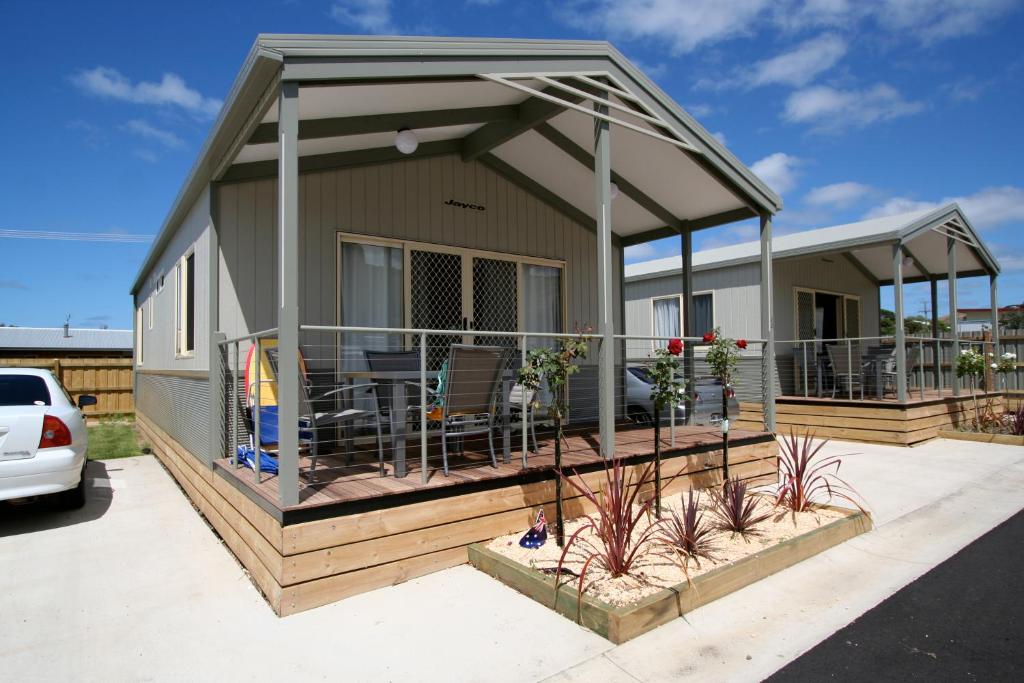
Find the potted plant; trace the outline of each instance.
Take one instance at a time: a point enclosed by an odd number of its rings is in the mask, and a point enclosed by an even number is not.
[[[518,372],[518,381],[524,392],[532,393],[533,399],[529,409],[540,408],[540,390],[542,381],[546,379],[551,396],[551,401],[547,408],[555,427],[556,513],[556,542],[559,547],[564,546],[564,533],[562,495],[561,445],[563,438],[563,421],[568,410],[568,377],[580,371],[575,360],[587,358],[588,346],[584,336],[590,332],[588,327],[585,331],[578,331],[575,337],[559,338],[555,349],[541,348],[531,350],[527,355],[526,363]]]
[[[723,454],[723,480],[729,480],[728,457],[728,434],[729,430],[728,399],[734,376],[739,363],[740,351],[747,348],[747,342],[743,339],[734,340],[721,334],[719,327],[703,335],[703,343],[710,345],[705,359],[711,370],[711,374],[720,381],[722,388],[722,422]]]
[[[678,405],[684,386],[683,382],[676,379],[676,372],[679,368],[678,357],[683,351],[683,341],[674,337],[668,343],[666,348],[655,349],[656,359],[649,369],[649,374],[652,381],[650,397],[653,403],[654,417],[655,463],[654,474],[655,496],[655,515],[660,518],[661,514],[661,446],[660,430],[662,409],[667,407],[671,411]]]

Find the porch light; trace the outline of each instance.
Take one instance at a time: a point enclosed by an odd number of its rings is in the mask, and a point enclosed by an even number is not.
[[[414,153],[418,147],[419,142],[415,132],[407,128],[403,128],[397,132],[395,140],[395,145],[398,151],[406,155]]]
[[[615,182],[610,182],[610,197],[613,201],[619,194],[619,188]]]
[[[902,260],[902,268],[910,268],[913,264],[913,259],[909,256],[904,256]]]

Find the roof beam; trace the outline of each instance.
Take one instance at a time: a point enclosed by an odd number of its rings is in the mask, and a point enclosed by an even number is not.
[[[696,231],[757,217],[757,214],[748,208],[744,207],[706,216],[702,218],[690,220],[683,220],[681,228],[677,229],[668,226],[657,228],[640,233],[622,237],[623,246],[630,246],[655,240],[675,236],[682,229]]]
[[[958,271],[957,278],[972,277],[977,277],[988,276],[991,274],[987,270],[983,270]],[[903,278],[904,285],[911,283],[929,282],[931,278],[921,276],[910,278]],[[880,280],[878,284],[882,286],[893,285],[892,278],[885,280]],[[936,280],[945,280],[949,278],[946,274],[931,276]]]
[[[393,146],[377,148],[298,157],[298,170],[300,174],[331,169],[370,165],[388,162],[458,153],[461,148],[461,139],[421,143],[415,152],[407,155],[400,152]],[[277,177],[278,160],[270,160],[237,164],[228,168],[221,179],[224,183]]]
[[[877,286],[879,283],[878,279],[853,253],[846,251],[841,255],[862,274],[861,275]]]
[[[518,105],[499,105],[454,109],[434,110],[302,120],[299,124],[299,140],[304,140],[399,131],[403,128],[418,129],[485,123],[514,121],[519,113]],[[248,141],[250,145],[277,143],[277,122],[260,124]]]
[[[611,179],[618,187],[621,192],[668,226],[677,231],[682,230],[684,222],[649,196],[616,172],[611,171]],[[536,126],[536,131],[557,147],[588,169],[594,170],[594,156],[578,145],[565,135],[546,122]]]
[[[587,214],[506,162],[489,153],[479,157],[478,161],[486,166],[510,182],[544,202],[595,234],[597,229],[596,220]],[[624,247],[623,240],[613,233],[612,238],[613,245],[617,247]]]
[[[462,157],[463,161],[475,160],[490,152],[497,147],[534,128],[566,110],[565,107],[535,97],[531,97],[517,106],[517,113],[514,120],[493,122],[486,125],[464,138],[463,142]],[[563,96],[564,100],[577,103],[583,99],[572,96]],[[542,92],[550,90],[557,92],[557,89],[549,88]]]

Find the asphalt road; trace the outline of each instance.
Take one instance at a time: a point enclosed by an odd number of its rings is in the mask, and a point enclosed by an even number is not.
[[[844,681],[918,680],[939,681],[1024,681],[1024,589],[1021,582],[1021,569],[1024,562],[1024,512],[1018,513],[797,659],[768,679],[773,682],[839,680]]]

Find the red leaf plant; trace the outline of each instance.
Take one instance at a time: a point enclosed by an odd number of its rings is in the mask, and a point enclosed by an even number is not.
[[[594,582],[584,584],[592,563],[603,568],[613,578],[629,574],[634,564],[653,549],[655,536],[661,527],[661,520],[655,520],[640,532],[638,528],[642,521],[651,519],[652,499],[638,504],[637,499],[641,491],[649,487],[654,465],[648,464],[634,481],[626,475],[626,467],[618,457],[605,465],[605,484],[595,493],[574,469],[572,477],[560,476],[596,508],[596,512],[584,516],[584,522],[566,541],[556,569],[556,598],[559,577],[569,550],[577,546],[584,557],[582,568],[578,573],[578,608],[581,604],[583,592]]]
[[[680,558],[685,572],[685,561],[692,558],[699,569],[701,557],[713,562],[717,561],[715,554],[718,550],[714,543],[718,534],[716,529],[704,520],[704,514],[700,509],[700,495],[691,489],[688,496],[680,496],[683,504],[681,512],[674,509],[670,510],[671,515],[664,520],[664,525],[657,537],[657,541],[666,546]]]
[[[802,437],[798,437],[791,428],[789,437],[782,437],[779,459],[780,482],[776,498],[776,505],[785,507],[795,512],[803,512],[811,509],[813,501],[824,503],[836,498],[850,502],[864,513],[864,507],[854,498],[860,495],[846,482],[837,475],[842,461],[840,456],[818,456],[829,439],[815,442],[812,433],[805,431]]]
[[[759,498],[753,495],[748,495],[746,482],[736,482],[726,479],[721,490],[711,489],[710,494],[714,503],[713,511],[717,519],[717,528],[722,531],[728,531],[745,536],[759,535],[764,532],[756,527],[772,515],[771,509],[763,513],[757,514]]]
[[[1024,436],[1024,406],[1022,406],[1017,409],[1007,413],[1010,432],[1013,435],[1020,436]]]

